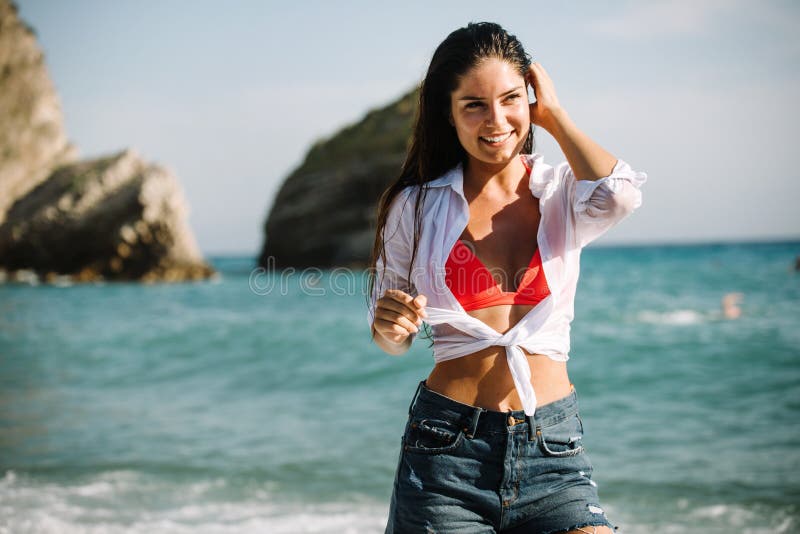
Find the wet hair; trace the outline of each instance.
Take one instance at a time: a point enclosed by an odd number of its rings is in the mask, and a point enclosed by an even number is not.
[[[411,285],[411,272],[418,246],[422,207],[427,190],[427,183],[437,178],[460,163],[466,164],[467,155],[458,138],[455,129],[449,121],[451,106],[451,93],[457,89],[463,76],[470,70],[489,58],[501,59],[514,66],[522,77],[526,76],[531,60],[518,39],[497,24],[488,22],[469,23],[451,33],[436,48],[425,76],[419,87],[419,99],[416,117],[406,157],[399,176],[388,186],[379,199],[377,209],[377,226],[368,272],[369,280],[367,298],[372,296],[376,275],[377,258],[385,258],[384,233],[388,211],[393,200],[405,187],[414,186],[419,189],[414,208],[414,235],[408,274],[409,285]],[[531,153],[534,147],[533,124],[522,149],[524,153]]]

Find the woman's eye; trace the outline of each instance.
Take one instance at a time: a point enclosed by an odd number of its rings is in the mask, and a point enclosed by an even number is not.
[[[514,99],[516,99],[520,97],[520,95],[515,93],[515,94],[510,95],[507,97],[509,100]]]
[[[466,105],[466,108],[471,109],[469,108],[474,108],[482,106],[482,103],[478,102],[471,102]]]

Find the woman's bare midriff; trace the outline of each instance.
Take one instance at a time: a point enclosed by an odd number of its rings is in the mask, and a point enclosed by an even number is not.
[[[426,380],[426,386],[436,392],[463,403],[497,411],[521,410],[522,406],[508,366],[505,348],[500,346],[491,346],[473,354],[437,363]],[[566,362],[556,361],[545,355],[530,353],[522,349],[528,356],[532,377],[531,382],[535,391],[538,407],[571,394],[571,385],[567,372]],[[532,306],[498,306],[494,309],[476,310],[468,313],[482,320],[503,334],[510,328],[509,319],[515,324]]]

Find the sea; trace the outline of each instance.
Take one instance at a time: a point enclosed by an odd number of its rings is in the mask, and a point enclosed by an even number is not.
[[[408,406],[417,384],[433,367],[431,343],[420,336],[404,356],[385,355],[370,339],[366,303],[366,271],[345,269],[268,271],[256,267],[254,256],[211,257],[220,275],[208,281],[173,284],[103,283],[7,283],[0,285],[0,533],[381,533],[384,529]],[[583,250],[567,372],[578,393],[584,429],[584,444],[592,460],[601,502],[621,533],[789,533],[800,529],[800,272],[794,271],[800,241],[642,246],[590,246]],[[739,317],[723,314],[723,298],[738,292]]]

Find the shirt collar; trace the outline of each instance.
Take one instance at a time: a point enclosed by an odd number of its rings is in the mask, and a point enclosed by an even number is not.
[[[527,159],[528,166],[533,168],[530,176],[529,187],[533,195],[540,199],[548,190],[548,187],[552,185],[553,181],[553,173],[545,173],[544,170],[543,156],[535,153],[522,155]],[[463,186],[463,165],[460,161],[457,165],[438,178],[428,182],[428,187],[450,187],[461,196],[464,197]]]
[[[460,161],[455,167],[446,172],[440,177],[429,182],[428,183],[429,187],[444,187],[448,186],[450,187],[462,196],[464,196],[463,189],[463,165]]]

